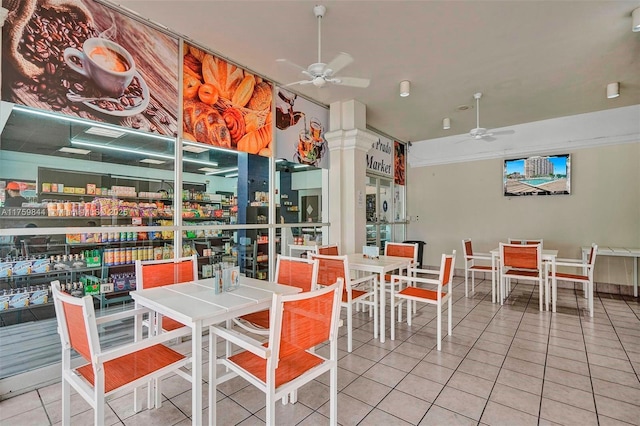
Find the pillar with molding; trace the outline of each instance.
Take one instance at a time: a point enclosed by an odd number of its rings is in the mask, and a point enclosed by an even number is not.
[[[331,224],[329,232],[329,240],[333,243],[338,243],[342,253],[360,252],[366,243],[366,154],[371,148],[372,144],[378,140],[378,136],[366,130],[366,109],[365,105],[355,100],[334,102],[330,106],[330,131],[325,134],[330,153],[329,187],[330,191],[329,220]]]

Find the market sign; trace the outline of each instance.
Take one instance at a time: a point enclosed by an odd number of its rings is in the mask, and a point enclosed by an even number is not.
[[[377,141],[372,144],[372,148],[366,153],[367,171],[391,177],[393,174],[393,155],[394,153],[393,140],[380,136]]]

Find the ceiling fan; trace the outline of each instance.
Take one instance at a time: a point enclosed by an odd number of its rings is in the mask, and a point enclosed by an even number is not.
[[[285,86],[312,84],[317,87],[322,87],[329,83],[338,85],[365,88],[369,86],[370,80],[365,78],[349,77],[343,77],[335,76],[338,72],[353,62],[353,57],[347,53],[341,52],[332,60],[328,63],[323,63],[321,57],[321,21],[326,11],[326,7],[322,5],[315,5],[313,10],[318,22],[318,59],[316,63],[313,63],[306,68],[291,62],[285,59],[277,59],[277,62],[287,63],[299,69],[308,79],[302,80],[287,84]]]
[[[480,122],[479,118],[480,110],[479,105],[482,94],[479,92],[474,94],[474,99],[476,99],[476,127],[470,130],[469,134],[473,140],[481,140],[492,141],[497,139],[492,136],[498,135],[511,134],[515,133],[515,130],[493,131],[489,131],[488,129],[480,127]]]

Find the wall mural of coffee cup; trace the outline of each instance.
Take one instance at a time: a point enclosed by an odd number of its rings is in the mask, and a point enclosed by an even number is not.
[[[2,3],[10,11],[3,28],[2,73],[2,99],[24,105],[171,136],[177,135],[178,97],[178,39],[104,5],[91,0],[32,0],[6,1]]]
[[[184,139],[269,157],[272,155],[272,97],[273,87],[271,83],[259,77],[197,47],[184,43],[183,50],[183,135]]]
[[[321,168],[329,168],[329,154],[326,140],[324,134],[328,127],[329,113],[328,109],[298,96],[294,93],[282,88],[276,87],[276,131],[277,149],[276,156],[290,161]]]

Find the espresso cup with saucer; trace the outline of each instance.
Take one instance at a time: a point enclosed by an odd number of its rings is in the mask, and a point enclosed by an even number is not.
[[[96,86],[107,95],[117,97],[121,96],[132,81],[135,74],[135,63],[130,53],[123,47],[113,41],[101,38],[88,38],[83,44],[83,51],[73,48],[66,48],[64,52],[64,59],[69,68],[93,81]]]

